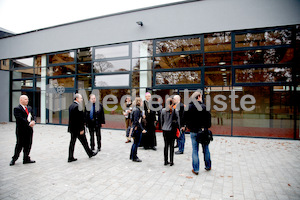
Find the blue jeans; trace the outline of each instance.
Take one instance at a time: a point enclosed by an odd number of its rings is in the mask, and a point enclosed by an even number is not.
[[[192,150],[193,148],[192,155],[192,165],[195,172],[199,172],[199,157],[198,153],[199,149],[199,144],[196,140],[197,134],[198,133],[190,132],[192,145]],[[202,144],[202,148],[204,156],[205,166],[206,170],[207,169],[211,168],[211,164],[209,148],[208,145],[206,145]]]
[[[138,132],[134,138],[134,144],[133,142],[130,155],[130,159],[133,160],[137,159],[138,158],[137,155],[137,151],[141,141],[142,137],[142,132],[139,132],[139,134]]]
[[[178,144],[179,150],[180,152],[184,152],[185,138],[185,132],[181,130],[180,135],[180,137],[178,139]]]

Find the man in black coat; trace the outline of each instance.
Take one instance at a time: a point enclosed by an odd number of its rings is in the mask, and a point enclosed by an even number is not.
[[[69,148],[69,153],[68,162],[72,162],[77,160],[74,156],[74,150],[77,137],[82,144],[86,152],[90,158],[96,155],[97,153],[98,152],[93,152],[88,146],[87,140],[85,135],[84,118],[84,113],[82,109],[82,105],[81,104],[83,100],[81,95],[77,93],[78,94],[75,94],[74,102],[70,105],[69,110],[69,119],[68,130],[71,134],[71,138]]]
[[[14,165],[16,160],[17,160],[23,148],[23,153],[24,155],[23,160],[23,164],[34,163],[36,162],[32,160],[31,160],[29,156],[32,144],[33,131],[33,127],[35,124],[35,117],[34,117],[32,109],[28,104],[29,100],[27,95],[21,95],[19,100],[20,104],[16,107],[14,109],[14,114],[16,121],[16,137],[17,141],[16,142],[14,155],[10,163],[10,166]]]
[[[95,144],[95,133],[96,133],[98,149],[99,152],[101,149],[101,130],[102,124],[105,124],[105,119],[103,107],[101,103],[97,104],[96,103],[96,96],[93,94],[91,94],[90,97],[90,104],[87,105],[85,111],[86,123],[88,127],[90,135],[90,145],[92,150],[94,150]]]

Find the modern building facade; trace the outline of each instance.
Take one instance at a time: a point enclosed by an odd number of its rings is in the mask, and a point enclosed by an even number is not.
[[[12,110],[18,103],[18,99],[21,94],[27,94],[38,117],[38,123],[63,124],[68,123],[68,107],[72,101],[74,93],[84,89],[86,96],[93,91],[99,91],[101,101],[109,94],[115,95],[117,99],[115,110],[106,109],[106,128],[125,128],[120,102],[124,95],[131,95],[135,93],[143,98],[146,92],[159,95],[164,99],[166,95],[180,94],[184,98],[184,90],[188,89],[190,94],[198,89],[203,90],[206,102],[210,104],[212,116],[212,132],[219,135],[299,139],[299,117],[300,67],[299,63],[300,51],[300,2],[296,0],[250,0],[206,1],[187,1],[109,15],[5,37],[0,40],[0,59],[1,63],[0,78],[5,92],[1,99],[6,105],[8,113],[1,113],[3,119],[14,121]],[[252,105],[241,105],[245,95],[253,95],[255,108],[249,111]]]

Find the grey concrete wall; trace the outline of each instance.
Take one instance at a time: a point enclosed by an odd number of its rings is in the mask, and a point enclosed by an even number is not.
[[[300,0],[204,0],[147,9],[107,16],[45,29],[36,31],[7,38],[0,39],[0,59],[9,58],[39,54],[91,46],[119,43],[123,42],[156,38],[213,32],[277,26],[300,24]],[[136,21],[143,21],[144,27],[137,26]]]
[[[0,122],[8,122],[9,120],[9,84],[9,72],[7,71],[0,70],[0,89],[1,87],[0,96],[1,107],[0,118]]]

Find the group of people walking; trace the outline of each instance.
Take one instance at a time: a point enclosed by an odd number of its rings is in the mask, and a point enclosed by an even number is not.
[[[189,105],[185,105],[180,102],[180,96],[176,95],[172,98],[166,99],[164,109],[161,104],[151,104],[151,93],[146,93],[144,102],[139,96],[132,103],[130,97],[126,99],[124,114],[125,118],[127,143],[131,142],[131,138],[133,138],[133,143],[130,152],[130,160],[137,162],[143,162],[137,155],[138,147],[142,146],[146,149],[156,150],[157,143],[155,130],[158,122],[163,132],[164,144],[164,165],[174,166],[174,145],[176,139],[179,149],[175,154],[184,154],[185,132],[189,131],[191,138],[193,151],[192,158],[193,173],[198,175],[199,171],[199,143],[201,144],[204,155],[205,169],[210,171],[211,165],[209,146],[209,140],[204,136],[211,124],[210,114],[207,110],[202,100],[202,94],[196,91],[192,96],[192,100]],[[91,93],[89,101],[84,110],[82,102],[84,98],[78,93],[74,96],[74,101],[69,108],[69,119],[68,130],[71,136],[69,147],[68,162],[73,162],[77,160],[74,156],[74,152],[75,144],[77,139],[81,142],[87,154],[90,158],[96,155],[101,149],[101,128],[105,121],[103,106],[100,102],[96,102],[96,96]],[[29,158],[32,142],[33,127],[35,124],[35,117],[30,106],[28,106],[29,99],[25,94],[20,97],[20,104],[14,110],[14,115],[16,119],[16,138],[17,138],[14,155],[9,165],[14,165],[20,154],[23,148],[24,155],[23,164],[36,163]],[[90,134],[90,147],[85,134],[88,130]],[[97,145],[97,151],[94,150]],[[184,108],[188,106],[188,110]],[[95,133],[96,135],[96,143],[95,140]]]

